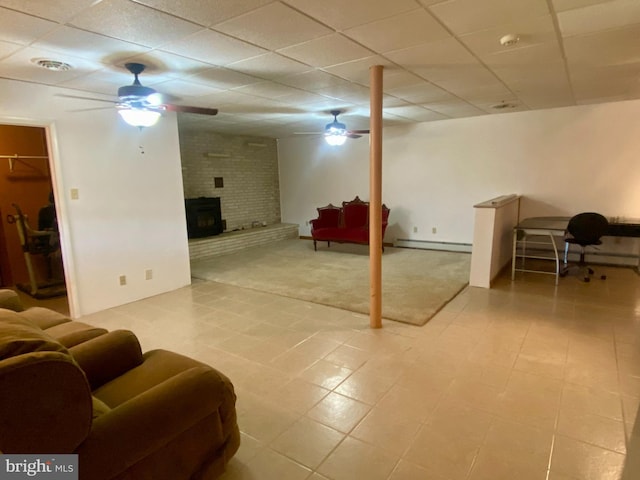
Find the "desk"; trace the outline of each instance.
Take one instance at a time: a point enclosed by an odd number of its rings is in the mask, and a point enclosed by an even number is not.
[[[564,236],[570,217],[532,217],[523,220],[513,229],[512,270],[512,280],[514,280],[516,271],[552,274],[556,276],[555,283],[558,284],[560,273],[560,260],[555,238]],[[626,237],[640,238],[640,221],[636,219],[621,220],[617,218],[611,218],[605,236]],[[525,269],[525,258],[555,260],[556,267],[554,272]],[[526,255],[526,245],[537,245],[552,246],[554,256]],[[516,268],[517,258],[522,258],[522,268]],[[636,271],[640,271],[640,255],[637,256]],[[528,241],[526,236],[539,237],[541,238]],[[517,247],[522,245],[522,253],[518,254]],[[565,250],[564,264],[567,261]]]
[[[542,273],[555,275],[555,283],[557,286],[560,275],[560,262],[555,237],[563,237],[570,218],[571,217],[533,217],[522,220],[513,230],[512,256],[512,281],[515,280],[515,271]],[[555,260],[556,267],[554,272],[526,269],[525,266],[525,258]],[[553,257],[545,256],[527,255],[526,250],[527,244],[552,246],[554,255]],[[527,241],[527,236],[532,236],[541,237],[540,240]],[[517,258],[522,258],[522,268],[517,268]],[[522,245],[522,253],[518,254],[518,245]]]

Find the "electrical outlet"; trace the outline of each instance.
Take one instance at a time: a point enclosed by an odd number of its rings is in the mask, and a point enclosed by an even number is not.
[[[432,227],[432,234],[436,234],[437,233],[437,229],[436,227]]]
[[[152,269],[149,269],[145,270],[145,279],[147,280],[151,280],[153,277],[153,273]]]
[[[418,228],[419,227],[415,226],[413,228],[413,233],[417,233],[418,232]]]
[[[76,188],[71,188],[70,191],[70,196],[72,200],[76,200],[79,199],[79,190]]]
[[[119,278],[119,283],[122,287],[123,286],[127,284],[126,275],[120,275]]]

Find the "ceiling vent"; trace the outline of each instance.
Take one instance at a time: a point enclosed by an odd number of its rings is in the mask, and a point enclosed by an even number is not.
[[[55,60],[47,59],[35,59],[31,61],[41,67],[49,70],[56,71],[67,71],[73,68],[70,64],[63,62]]]
[[[518,105],[514,103],[506,102],[501,102],[501,103],[494,105],[491,106],[491,108],[496,110],[511,109],[516,108]]]

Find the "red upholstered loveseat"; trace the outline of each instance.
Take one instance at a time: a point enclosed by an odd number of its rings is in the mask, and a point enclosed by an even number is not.
[[[329,247],[331,241],[339,243],[346,243],[369,244],[369,203],[361,200],[356,195],[355,200],[342,202],[342,208],[330,204],[324,207],[317,208],[318,218],[311,220],[311,233],[314,243],[314,250],[317,250],[317,241],[326,241]],[[382,204],[382,238],[387,226],[390,209]]]

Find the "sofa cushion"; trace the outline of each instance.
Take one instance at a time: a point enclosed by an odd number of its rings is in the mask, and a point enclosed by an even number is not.
[[[31,307],[19,313],[22,317],[26,318],[39,327],[44,330],[60,324],[62,323],[71,322],[70,318],[55,311],[42,307]]]
[[[62,344],[46,333],[27,319],[23,317],[18,313],[7,310],[3,310],[0,315],[0,360],[27,353],[43,351],[59,352],[67,354],[67,350]]]

